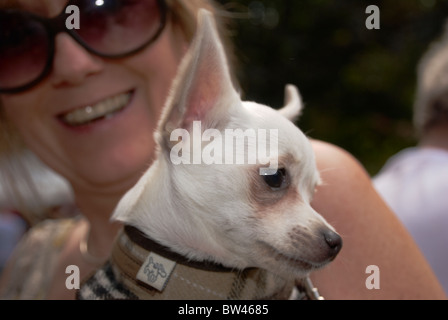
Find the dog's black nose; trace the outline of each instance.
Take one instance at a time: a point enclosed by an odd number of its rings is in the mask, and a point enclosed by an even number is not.
[[[335,232],[329,229],[326,229],[323,233],[324,238],[326,242],[331,250],[331,253],[335,256],[338,254],[342,247],[342,238]]]

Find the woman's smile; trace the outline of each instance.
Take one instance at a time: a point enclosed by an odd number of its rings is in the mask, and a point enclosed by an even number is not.
[[[104,99],[98,102],[76,108],[68,112],[65,112],[57,116],[60,121],[68,127],[77,128],[92,124],[99,121],[111,119],[130,105],[134,92],[133,90],[127,92],[115,95]]]

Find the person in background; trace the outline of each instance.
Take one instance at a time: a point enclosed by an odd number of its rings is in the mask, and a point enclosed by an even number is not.
[[[447,293],[448,291],[448,233],[446,229],[448,225],[448,24],[446,30],[440,40],[432,44],[421,60],[418,69],[417,91],[414,109],[414,122],[419,140],[419,145],[401,151],[390,159],[374,179],[374,185],[385,200],[405,225],[421,249]]]

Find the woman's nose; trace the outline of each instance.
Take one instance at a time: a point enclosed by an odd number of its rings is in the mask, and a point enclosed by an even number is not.
[[[99,57],[95,56],[90,53],[66,33],[61,33],[56,36],[55,43],[55,53],[53,63],[53,68],[51,76],[51,82],[55,87],[80,85],[86,78],[99,72],[103,69],[104,61]]]

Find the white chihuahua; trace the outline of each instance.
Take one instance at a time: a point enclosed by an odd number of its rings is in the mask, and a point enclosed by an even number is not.
[[[242,102],[232,83],[224,50],[219,38],[213,18],[209,12],[202,10],[199,15],[197,34],[181,66],[163,113],[155,136],[159,147],[157,159],[136,185],[122,199],[112,217],[141,231],[144,236],[191,261],[200,262],[207,261],[233,269],[260,268],[287,280],[305,278],[312,271],[325,265],[334,259],[342,245],[341,239],[331,226],[309,205],[320,179],[311,145],[305,135],[289,120],[299,115],[302,105],[297,89],[293,86],[286,86],[286,106],[278,111],[266,106],[251,102]],[[276,147],[266,158],[257,157],[257,163],[232,165],[224,164],[172,164],[173,147],[184,146],[181,157],[187,160],[189,147],[197,143],[188,138],[172,141],[172,131],[181,128],[191,133],[196,122],[201,124],[202,133],[209,129],[218,130],[222,133],[230,129],[265,129],[275,133]],[[158,269],[156,273],[152,272],[152,280],[162,277],[166,278],[172,269],[151,257],[142,273],[148,273],[149,267]],[[200,151],[212,142],[200,141]],[[223,152],[217,158],[227,156]],[[164,290],[165,283],[158,289]],[[266,163],[272,164],[266,169]]]

